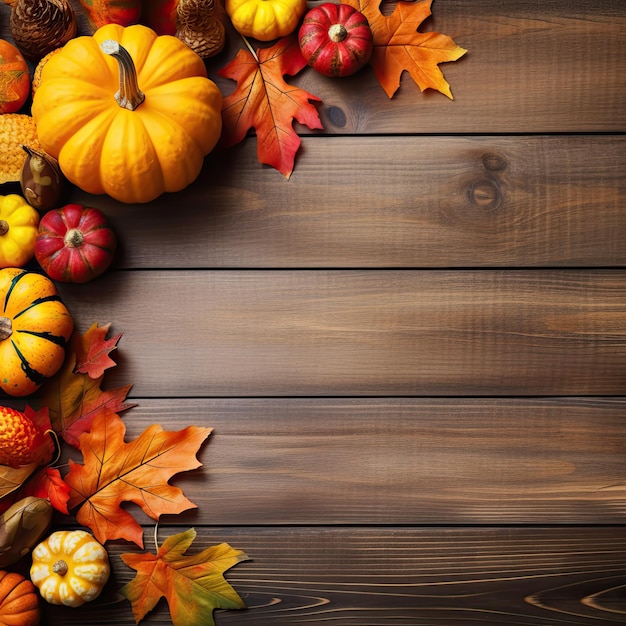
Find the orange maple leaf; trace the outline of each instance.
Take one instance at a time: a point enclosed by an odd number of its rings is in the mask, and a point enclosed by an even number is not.
[[[235,58],[217,73],[238,83],[235,91],[224,99],[222,112],[223,126],[221,142],[223,147],[229,147],[242,141],[250,129],[255,128],[257,137],[257,157],[260,162],[272,166],[288,178],[292,174],[296,154],[300,145],[300,139],[293,127],[294,120],[313,129],[323,129],[316,107],[309,101],[320,102],[320,99],[297,87],[287,84],[282,77],[287,75],[294,76],[307,65],[293,36],[280,39],[270,47],[260,49],[254,56],[251,50],[240,49]]]
[[[75,340],[76,362],[75,370],[79,373],[86,373],[92,378],[98,378],[102,376],[105,370],[117,364],[109,357],[110,352],[116,349],[122,334],[121,332],[113,337],[105,339],[111,324],[110,323],[100,326],[95,322],[83,335],[75,334]]]
[[[136,577],[122,588],[121,592],[131,603],[136,622],[140,622],[162,597],[166,597],[174,626],[214,626],[213,610],[218,609],[245,609],[245,603],[223,577],[222,573],[248,557],[242,551],[234,549],[225,543],[210,547],[193,556],[185,554],[197,535],[194,528],[167,538],[156,554],[122,554],[121,558],[128,566],[137,571]]]
[[[422,92],[429,88],[436,90],[453,99],[450,87],[437,64],[457,60],[468,51],[456,45],[449,36],[433,32],[417,32],[418,28],[431,13],[432,0],[422,0],[418,2],[398,1],[391,15],[385,16],[378,10],[382,0],[343,0],[348,4],[360,11],[368,20],[373,36],[374,50],[369,61],[379,82],[389,98],[393,97],[400,85],[401,76],[405,70],[409,73]]]
[[[180,489],[167,483],[177,473],[197,468],[201,465],[195,455],[213,429],[191,426],[179,431],[164,431],[158,424],[151,425],[136,439],[128,443],[124,441],[126,427],[120,417],[101,414],[93,421],[90,432],[81,434],[79,441],[85,464],[70,461],[70,469],[64,480],[72,488],[68,505],[70,509],[79,507],[75,517],[78,522],[90,528],[101,544],[110,539],[122,538],[143,546],[142,530],[131,514],[120,507],[121,502],[134,502],[149,516],[157,521],[162,514],[176,514],[196,506],[186,498]]]

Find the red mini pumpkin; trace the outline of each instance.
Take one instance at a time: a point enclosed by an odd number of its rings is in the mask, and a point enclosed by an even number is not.
[[[0,114],[9,113],[14,113],[20,110],[28,98],[30,94],[31,83],[30,78],[29,68],[26,61],[17,48],[11,43],[0,38]]]
[[[61,208],[46,212],[39,222],[39,233],[36,239],[34,249],[35,257],[42,268],[51,279],[62,282],[77,283],[88,282],[103,273],[109,266],[113,258],[116,246],[116,236],[104,214],[99,209],[73,204],[69,204]]]
[[[298,35],[300,49],[309,66],[321,74],[331,77],[341,77],[351,75],[363,67],[370,59],[373,49],[373,37],[367,18],[353,7],[345,4],[324,3],[310,10],[305,16]]]

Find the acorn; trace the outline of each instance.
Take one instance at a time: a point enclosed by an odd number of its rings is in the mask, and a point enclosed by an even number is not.
[[[177,29],[175,35],[202,58],[207,59],[217,54],[224,48],[226,37],[224,24],[222,20],[224,10],[220,0],[180,0],[177,9]]]
[[[75,14],[69,0],[5,0],[5,4],[11,4],[10,29],[13,40],[24,56],[33,61],[37,61],[56,48],[61,47],[77,34],[77,23]]]
[[[42,213],[58,207],[64,190],[66,180],[61,171],[56,159],[45,153],[37,151],[27,146],[22,146],[27,155],[22,169],[20,181],[23,196],[29,204]]]

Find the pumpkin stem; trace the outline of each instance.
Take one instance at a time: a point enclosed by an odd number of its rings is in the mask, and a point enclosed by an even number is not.
[[[0,236],[5,235],[9,230],[9,225],[7,221],[5,220],[0,219]]]
[[[62,560],[57,560],[59,561],[55,562],[52,568],[52,571],[56,574],[63,576],[68,573],[68,566],[66,562]]]
[[[332,42],[338,43],[342,41],[346,38],[347,34],[347,30],[343,24],[334,24],[330,26],[328,31],[328,35]]]
[[[144,93],[140,90],[137,81],[137,75],[134,63],[128,51],[120,45],[117,41],[111,40],[105,40],[100,46],[103,52],[112,56],[117,60],[119,68],[119,90],[114,96],[120,107],[133,111],[144,101],[145,97]]]
[[[6,317],[0,316],[0,342],[6,339],[12,335],[12,320]]]
[[[74,228],[69,230],[68,230],[64,237],[64,244],[68,247],[73,248],[77,248],[83,245],[84,240],[84,236],[81,230]]]

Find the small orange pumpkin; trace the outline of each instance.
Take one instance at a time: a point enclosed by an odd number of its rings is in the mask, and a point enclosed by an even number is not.
[[[40,622],[40,616],[39,597],[32,582],[19,573],[0,570],[0,623],[4,626],[37,626]]]
[[[29,96],[31,85],[29,69],[27,62],[16,47],[8,41],[0,39],[0,114],[9,113],[14,113],[20,110],[25,103]]]

